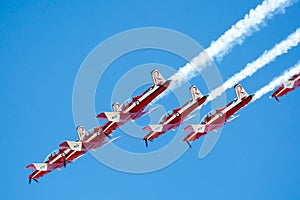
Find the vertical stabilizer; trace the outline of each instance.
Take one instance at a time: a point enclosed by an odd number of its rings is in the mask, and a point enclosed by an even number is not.
[[[190,92],[193,99],[194,100],[199,99],[197,98],[202,98],[203,96],[201,92],[200,93],[199,89],[194,85],[190,87]]]
[[[237,98],[240,100],[244,99],[244,98],[249,96],[247,92],[246,92],[241,84],[237,84],[234,88],[236,92]]]
[[[112,108],[114,112],[120,112],[121,108],[119,103],[117,102],[113,104],[112,103]]]
[[[151,73],[153,81],[156,86],[158,85],[162,85],[165,81],[164,77],[163,77],[157,69],[156,69],[151,72]]]
[[[87,131],[85,130],[83,126],[78,126],[76,130],[77,130],[78,137],[81,142],[86,136],[87,134]]]

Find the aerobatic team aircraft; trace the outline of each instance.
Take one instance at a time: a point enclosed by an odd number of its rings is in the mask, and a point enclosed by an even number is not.
[[[112,142],[118,138],[115,138],[108,141],[104,141],[107,136],[110,137],[112,132],[117,128],[127,122],[127,121],[136,119],[147,113],[151,112],[153,109],[148,111],[144,111],[145,107],[155,98],[168,88],[170,84],[170,80],[165,80],[159,72],[158,70],[152,70],[152,76],[154,85],[152,86],[141,95],[134,97],[130,103],[126,102],[121,107],[119,103],[113,104],[113,112],[108,112],[100,113],[97,118],[105,119],[109,120],[102,126],[96,127],[92,131],[88,132],[81,126],[77,127],[77,132],[79,139],[76,141],[66,141],[60,144],[59,149],[49,154],[43,163],[32,163],[25,168],[34,170],[28,177],[30,184],[32,179],[38,183],[38,178],[56,169],[59,169],[66,166],[67,164],[72,162],[90,150],[94,150],[108,143]]]
[[[34,170],[28,177],[30,184],[32,179],[37,182],[39,181],[37,179],[54,170],[64,167],[68,164],[72,162],[84,154],[89,150],[93,150],[113,141],[117,139],[117,138],[108,141],[104,141],[106,136],[102,131],[101,126],[93,129],[89,134],[82,126],[77,126],[77,132],[79,139],[76,141],[66,141],[60,144],[59,149],[53,152],[48,155],[43,163],[32,163],[25,168]]]
[[[61,167],[66,166],[67,162],[66,160],[66,156],[69,156],[69,152],[71,151],[65,151],[64,149],[60,149],[54,151],[47,156],[43,163],[33,163],[26,166],[26,169],[30,169],[34,170],[28,177],[30,184],[32,179],[37,182],[39,181],[37,179],[50,172],[56,169],[60,169]]]
[[[182,140],[185,142],[191,147],[190,142],[191,142],[206,134],[211,131],[215,131],[234,119],[239,116],[233,116],[234,112],[235,113],[243,107],[247,105],[252,99],[253,95],[248,95],[248,94],[243,88],[240,84],[239,84],[234,87],[236,92],[237,98],[232,101],[224,107],[222,108],[217,109],[214,113],[208,113],[204,118],[204,122],[203,120],[200,124],[194,125],[190,125],[184,128],[184,130],[188,131],[192,131]],[[231,117],[230,119],[228,118]]]
[[[174,129],[180,125],[181,124],[190,119],[191,118],[185,119],[184,118],[186,117],[197,108],[201,106],[206,100],[208,96],[203,96],[196,86],[192,86],[191,85],[190,90],[192,97],[192,99],[182,106],[182,107],[174,109],[172,113],[171,114],[167,113],[164,115],[160,123],[155,125],[150,125],[143,128],[143,130],[151,131],[142,139],[145,141],[146,146],[148,146],[148,140],[152,141],[154,139],[163,134],[169,130]]]
[[[126,101],[121,107],[119,103],[113,103],[113,112],[103,112],[96,116],[98,117],[96,118],[103,119],[110,121],[105,125],[103,127],[103,132],[108,135],[114,130],[118,127],[122,125],[130,120],[134,120],[154,110],[155,108],[144,112],[145,107],[150,104],[150,102],[163,92],[169,87],[171,80],[165,80],[158,70],[153,70],[151,73],[154,84],[142,94],[138,96],[133,97],[132,101]]]
[[[59,147],[62,148],[67,148],[76,151],[84,151],[95,150],[100,147],[104,145],[112,142],[119,138],[120,137],[117,137],[113,139],[105,141],[106,135],[103,133],[102,126],[100,126],[95,128],[89,133],[82,127],[84,126],[79,126],[77,129],[78,134],[80,139],[77,141],[66,141],[60,144]]]
[[[300,86],[300,73],[295,75],[287,81],[282,84],[271,96],[271,98],[275,98],[279,103],[279,101],[278,97],[280,97],[286,94]]]

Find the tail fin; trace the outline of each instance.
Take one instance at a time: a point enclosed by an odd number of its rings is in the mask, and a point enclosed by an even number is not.
[[[117,102],[113,104],[112,103],[112,108],[114,112],[120,112],[121,110],[120,104]]]
[[[248,96],[249,96],[247,92],[246,92],[241,84],[236,84],[238,85],[235,85],[234,89],[235,89],[237,97],[239,100],[243,99]]]
[[[87,132],[83,126],[79,126],[76,128],[79,140],[81,141],[86,137],[88,133]]]
[[[151,73],[154,84],[157,86],[157,85],[161,85],[166,81],[157,69],[156,69],[151,72]]]
[[[193,100],[195,100],[199,98],[202,98],[203,96],[201,92],[200,93],[199,89],[194,85],[190,87],[190,92],[192,96]]]

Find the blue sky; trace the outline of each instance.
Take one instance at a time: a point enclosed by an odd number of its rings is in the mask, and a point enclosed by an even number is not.
[[[251,8],[255,8],[262,1],[240,1],[236,0],[224,1],[210,0],[200,1],[153,1],[148,3],[137,1],[115,1],[103,3],[99,1],[70,1],[64,3],[60,1],[0,1],[0,64],[1,68],[0,79],[2,110],[1,120],[2,130],[1,146],[3,150],[1,169],[2,177],[1,194],[7,199],[43,199],[84,197],[88,199],[200,199],[300,199],[300,170],[299,172],[300,142],[298,120],[300,91],[297,90],[282,98],[281,105],[269,99],[267,95],[239,112],[240,117],[224,128],[221,137],[212,152],[201,161],[197,156],[203,139],[198,140],[181,158],[171,165],[161,170],[145,174],[131,174],[114,170],[104,165],[88,154],[66,168],[52,173],[40,179],[40,184],[27,185],[27,177],[30,172],[23,168],[32,162],[40,162],[63,141],[76,139],[75,127],[72,111],[72,91],[77,72],[86,56],[100,43],[113,35],[133,28],[148,27],[160,27],[172,29],[185,34],[197,41],[205,48],[245,15]],[[276,15],[241,45],[236,47],[220,62],[216,63],[224,80],[228,78],[293,32],[299,27],[300,7],[299,2],[286,9],[286,13]],[[147,63],[159,63],[170,66],[176,70],[185,64],[184,60],[164,52],[146,50],[128,55],[117,61],[104,76],[113,83],[103,82],[96,94],[96,100],[107,98],[107,90],[101,92],[100,88],[110,88],[118,77],[135,66]],[[299,60],[300,48],[296,46],[287,54],[280,57],[250,78],[245,79],[242,83],[250,94],[259,89]],[[173,134],[167,134],[155,141],[149,149],[145,149],[143,142],[125,137],[119,139],[116,144],[134,151],[152,151],[171,140]],[[170,96],[160,102],[170,109],[181,106]],[[196,77],[189,82],[198,86],[204,94],[208,92],[201,77]],[[105,104],[95,105],[97,112],[111,110],[109,97]],[[134,91],[128,91],[128,99],[132,93],[137,94],[148,87],[144,86]],[[228,101],[234,98],[234,90],[227,90]],[[147,117],[136,121],[144,126],[147,122]],[[201,116],[209,111],[210,107],[201,108]],[[113,135],[122,136],[122,131],[117,130]],[[149,77],[151,69],[144,74]]]

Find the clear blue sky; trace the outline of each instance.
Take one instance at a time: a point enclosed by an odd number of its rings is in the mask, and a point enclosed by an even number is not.
[[[31,172],[23,168],[32,162],[42,162],[46,155],[66,139],[73,140],[77,138],[72,112],[72,94],[73,86],[78,69],[85,58],[94,47],[112,35],[129,29],[149,26],[169,28],[186,34],[206,48],[252,8],[256,7],[261,1],[240,1],[236,0],[224,1],[213,0],[195,1],[154,1],[148,3],[137,1],[113,1],[109,4],[98,1],[70,1],[66,3],[59,1],[0,1],[0,55],[1,118],[2,136],[0,141],[2,150],[1,175],[1,196],[5,199],[74,199],[80,197],[87,199],[236,199],[300,199],[300,169],[300,148],[299,107],[300,89],[293,92],[282,98],[281,105],[269,99],[267,95],[239,112],[240,117],[225,127],[216,147],[205,159],[198,159],[198,152],[203,140],[199,140],[179,159],[167,168],[147,174],[128,174],[111,169],[102,164],[88,154],[63,170],[54,172],[40,179],[40,184],[27,185],[27,176]],[[300,26],[300,6],[299,2],[286,9],[286,13],[277,15],[267,22],[262,29],[251,36],[240,46],[236,46],[217,66],[225,80],[294,31]],[[296,47],[251,77],[242,82],[249,93],[254,92],[299,60],[300,48]],[[152,62],[161,63],[178,70],[185,62],[169,55],[158,52],[149,52],[149,57],[147,52],[126,57],[119,62],[121,71],[131,70],[129,63],[136,65]],[[131,150],[143,148],[143,142],[137,140],[129,142]],[[190,82],[199,86],[203,93],[207,93],[205,86],[201,86],[202,81],[197,77]],[[111,109],[109,101],[106,105],[95,105],[97,112]],[[173,138],[171,133],[154,142],[158,144]],[[179,107],[178,101],[168,102],[168,109]],[[227,90],[228,101],[235,97],[233,90]],[[125,147],[127,140],[120,139],[117,144]],[[107,93],[97,90],[97,99]],[[107,72],[106,77],[115,76],[114,70]],[[209,108],[204,107],[201,113],[209,112]],[[116,136],[122,135],[122,131],[115,131]]]

